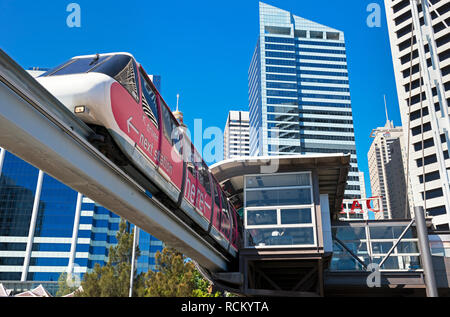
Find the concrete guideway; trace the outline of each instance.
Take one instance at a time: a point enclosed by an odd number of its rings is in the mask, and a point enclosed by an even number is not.
[[[53,96],[0,49],[0,145],[10,152],[16,155],[72,188],[119,215],[178,250],[212,272],[226,271],[228,263],[226,259],[194,231],[182,222],[157,200],[148,196],[143,188],[92,146],[87,140],[92,131],[69,111]]]

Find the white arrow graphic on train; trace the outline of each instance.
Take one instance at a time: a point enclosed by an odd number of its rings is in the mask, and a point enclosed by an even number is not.
[[[134,117],[130,117],[127,121],[128,134],[129,132],[130,134],[130,126],[138,135],[140,134],[138,129],[131,123],[131,121],[133,118]]]

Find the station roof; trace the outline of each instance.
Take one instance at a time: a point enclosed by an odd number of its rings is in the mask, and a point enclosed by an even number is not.
[[[328,194],[330,203],[330,209],[331,213],[335,213],[339,212],[344,194],[347,178],[350,167],[350,154],[336,154],[317,154],[270,156],[246,157],[239,157],[226,160],[214,164],[210,168],[217,181],[221,184],[234,206],[238,209],[243,206],[244,175],[298,172],[316,169],[318,174],[319,182],[319,190],[320,194]]]

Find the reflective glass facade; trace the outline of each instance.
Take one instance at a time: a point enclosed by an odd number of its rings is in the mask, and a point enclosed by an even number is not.
[[[137,272],[138,274],[147,272],[151,270],[156,270],[155,261],[155,256],[158,251],[161,252],[164,246],[162,241],[159,240],[147,233],[139,229],[139,245],[140,255],[137,261]]]
[[[27,254],[28,239],[38,180],[39,170],[3,149],[0,156],[0,281],[25,281],[56,282],[62,272],[66,272],[72,259],[74,266],[74,272],[82,278],[85,273],[93,269],[96,263],[103,265],[107,264],[109,248],[117,243],[116,236],[121,218],[88,198],[80,195],[81,205],[79,212],[78,230],[74,230],[74,225],[77,221],[77,206],[78,193],[44,173],[33,238]],[[157,251],[162,249],[162,242],[140,230],[139,247],[142,255],[138,259],[138,273],[154,269],[154,256]],[[76,239],[75,249],[72,249],[72,243]],[[29,265],[24,261],[29,255]]]
[[[344,33],[342,32],[296,16],[288,12],[260,2],[260,33],[249,70],[250,149],[250,155],[277,155],[297,153],[305,154],[312,153],[351,153],[352,165],[346,190],[346,198],[360,198],[360,190],[350,93]]]

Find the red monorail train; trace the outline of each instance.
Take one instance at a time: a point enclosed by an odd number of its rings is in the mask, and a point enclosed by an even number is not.
[[[149,192],[160,199],[167,207],[206,239],[222,249],[224,254],[236,257],[241,234],[241,228],[239,216],[205,163],[191,142],[141,65],[129,53],[110,53],[75,57],[40,76],[37,80],[69,109],[96,132],[91,141],[101,151],[128,172],[133,175],[138,182],[145,185]]]

